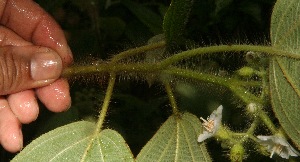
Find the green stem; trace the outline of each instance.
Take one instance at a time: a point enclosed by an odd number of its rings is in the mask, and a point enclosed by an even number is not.
[[[162,75],[164,74],[168,74],[180,77],[195,79],[202,81],[209,82],[223,86],[228,87],[230,86],[228,85],[240,86],[244,86],[257,87],[261,85],[261,82],[255,81],[245,81],[239,80],[232,78],[222,77],[210,74],[203,73],[196,71],[185,69],[178,68],[174,67],[171,67],[167,69],[162,71]]]
[[[179,115],[179,111],[178,108],[174,95],[172,91],[172,89],[170,85],[170,83],[165,83],[165,88],[170,102],[172,109],[174,115]]]
[[[143,46],[136,48],[130,49],[126,51],[120,53],[112,57],[111,61],[114,62],[116,62],[122,60],[122,59],[130,57],[140,53],[156,49],[165,47],[166,43],[164,41],[156,43]]]
[[[240,136],[244,137],[239,141],[242,143],[243,143],[247,140],[244,139],[249,138],[253,140],[257,140],[256,139],[253,135],[256,128],[258,126],[259,120],[258,118],[255,118],[253,122],[249,128],[246,133],[234,133],[234,135]]]
[[[90,141],[83,154],[80,161],[83,162],[86,160],[88,153],[95,139],[99,134],[102,128],[105,118],[106,115],[108,110],[110,100],[112,95],[115,82],[116,75],[113,73],[111,73],[106,93],[102,106],[95,130]]]
[[[209,82],[211,83],[220,85],[228,88],[229,89],[244,102],[247,104],[252,103],[262,103],[261,99],[252,94],[246,90],[243,86],[260,86],[261,82],[251,81],[246,82],[234,79],[229,78],[219,77],[218,76],[201,73],[190,70],[183,69],[177,68],[170,68],[161,72],[163,73],[170,74],[176,76],[193,79],[201,81]]]
[[[264,46],[240,45],[230,45],[232,46],[226,45],[217,46],[203,47],[194,49],[182,52],[174,55],[160,62],[154,63],[140,63],[124,64],[120,65],[116,64],[116,62],[129,57],[145,51],[164,47],[165,43],[161,41],[160,43],[144,46],[126,51],[114,56],[111,62],[106,62],[102,64],[96,65],[74,66],[65,69],[62,73],[62,77],[69,77],[78,75],[89,74],[93,73],[100,74],[104,72],[116,72],[120,71],[127,72],[133,72],[138,70],[143,71],[155,71],[165,69],[170,65],[177,62],[188,58],[205,54],[221,52],[231,52],[248,51],[252,51],[263,52],[272,56],[283,56],[298,59],[300,59],[300,55],[295,54],[286,52],[272,47]]]
[[[151,63],[147,63],[141,64],[137,63],[131,64],[124,64],[109,63],[105,64],[102,64],[95,66],[90,65],[90,66],[73,67],[68,69],[68,71],[65,71],[64,76],[68,76],[76,74],[77,75],[97,74],[98,75],[112,72],[115,73],[119,73],[123,72],[122,74],[124,75],[132,73],[143,73],[143,74],[147,73],[160,72],[161,75],[168,74],[175,76],[194,79],[197,80],[207,82],[224,86],[228,88],[244,102],[248,104],[251,103],[262,103],[262,100],[249,92],[243,87],[247,86],[258,87],[262,83],[255,81],[243,81],[231,78],[226,78],[213,75],[207,74],[185,69],[182,69],[174,67],[170,67],[166,70],[160,69],[160,66],[154,65]]]
[[[96,128],[96,132],[100,132],[104,122],[108,109],[111,98],[113,91],[114,86],[116,77],[116,74],[112,73],[111,72],[110,77],[107,89],[105,96],[100,113]]]
[[[233,84],[230,84],[228,88],[237,96],[245,103],[248,105],[248,104],[253,103],[257,103],[262,104],[263,102],[260,98],[254,95],[245,88],[241,86],[237,86]]]
[[[256,116],[253,122],[249,128],[246,133],[249,135],[253,135],[256,128],[259,122],[258,118]]]
[[[149,63],[136,63],[128,64],[106,63],[102,63],[104,64],[92,65],[80,66],[76,66],[70,67],[65,69],[62,75],[62,77],[66,77],[66,78],[74,76],[80,76],[84,75],[95,74],[99,75],[105,73],[111,73],[111,72],[115,73],[122,72],[126,73],[135,72],[144,72],[142,73],[152,72],[160,70],[159,67]]]
[[[219,45],[221,46],[216,46],[202,47],[186,51],[173,55],[170,57],[166,59],[161,62],[161,66],[165,67],[171,65],[184,59],[185,59],[205,54],[209,54],[223,52],[237,52],[248,51],[261,52],[271,56],[282,56],[296,59],[300,59],[300,55],[298,54],[288,52],[269,46],[264,46],[244,45]]]
[[[246,140],[243,139],[247,138],[251,139],[256,142],[257,142],[257,138],[251,134],[245,133],[233,133],[233,136],[239,136],[243,137],[242,140],[244,140],[244,141],[241,142],[244,142]]]
[[[261,110],[259,110],[258,115],[263,122],[268,128],[272,133],[273,134],[279,133],[278,132],[278,131],[276,127],[269,117],[266,113],[265,111]]]

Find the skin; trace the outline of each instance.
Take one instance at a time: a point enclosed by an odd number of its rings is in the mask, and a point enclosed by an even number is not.
[[[0,143],[8,152],[16,152],[23,148],[22,124],[26,124],[36,120],[39,112],[39,108],[37,102],[39,99],[50,111],[57,112],[61,112],[66,110],[70,107],[71,101],[69,90],[69,86],[66,80],[60,79],[59,77],[63,69],[72,63],[72,55],[62,30],[59,26],[41,7],[31,0],[0,0],[0,90]],[[29,63],[32,58],[37,56],[43,56],[39,53],[49,53],[60,61],[57,62],[57,67],[54,74],[48,79],[42,81],[33,79],[29,69],[30,69]]]

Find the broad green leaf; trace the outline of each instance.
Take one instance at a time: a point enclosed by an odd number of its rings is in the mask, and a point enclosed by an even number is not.
[[[72,162],[83,161],[95,161],[99,162],[103,161],[107,162],[112,161],[133,161],[133,156],[127,145],[121,135],[114,130],[106,129],[97,134],[94,134],[95,128],[95,124],[90,122],[80,121],[58,128],[43,135],[35,140],[23,149],[12,161],[13,162],[26,161],[24,162],[43,161],[62,161],[66,162],[68,161]]]
[[[151,140],[147,143],[138,155],[136,159],[137,162],[163,162],[167,161],[178,162],[205,162],[212,161],[207,151],[204,143],[198,143],[197,138],[201,131],[201,124],[199,119],[195,116],[189,113],[184,113],[180,118],[174,115],[169,118],[161,127]]]
[[[189,17],[189,14],[191,10],[193,2],[193,0],[172,0],[170,5],[165,15],[163,23],[163,28],[166,40],[168,47],[178,44],[180,44],[182,41],[184,29]]]
[[[287,134],[297,146],[300,150],[300,84],[300,61],[294,59],[279,57],[273,57],[270,61],[270,66],[269,70],[270,78],[270,84],[271,100],[274,111],[280,123]],[[300,55],[300,0],[277,0],[272,14],[271,23],[271,36],[272,46],[288,52],[297,53]]]

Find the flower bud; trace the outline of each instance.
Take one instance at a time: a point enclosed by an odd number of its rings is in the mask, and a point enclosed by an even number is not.
[[[256,113],[258,109],[258,105],[255,103],[251,103],[247,105],[247,111],[252,114],[255,114]]]
[[[246,67],[243,67],[237,71],[238,75],[245,77],[250,77],[255,74],[255,72],[253,68],[245,66]]]
[[[233,146],[230,151],[230,158],[231,162],[242,162],[243,160],[244,155],[245,151],[243,145],[241,144],[237,144],[233,145]]]

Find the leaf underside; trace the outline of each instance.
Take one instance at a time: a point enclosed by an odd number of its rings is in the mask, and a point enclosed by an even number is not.
[[[168,120],[162,125],[158,131],[148,143],[144,147],[138,155],[136,159],[137,162],[163,162],[167,161],[178,162],[207,162],[212,161],[207,151],[204,143],[198,143],[197,138],[201,131],[201,124],[199,119],[195,116],[189,113],[184,113],[180,118],[174,115],[168,118]]]
[[[274,57],[270,59],[270,66],[269,70],[270,80],[270,84],[271,100],[273,109],[281,125],[288,135],[292,140],[296,146],[300,149],[300,84],[300,61],[295,59],[280,57]],[[289,52],[296,53],[300,54],[300,0],[277,0],[277,1],[273,10],[271,21],[271,38],[272,46],[279,49]]]
[[[129,148],[120,134],[113,130],[106,129],[96,134],[94,133],[95,129],[95,124],[90,122],[80,121],[58,128],[43,135],[35,140],[22,150],[12,161],[26,161],[30,162],[35,161],[62,161],[66,162],[68,161],[72,162],[83,161],[95,161],[99,162],[103,161],[107,162],[114,161],[134,161],[133,156]],[[84,156],[84,159],[81,158]]]

